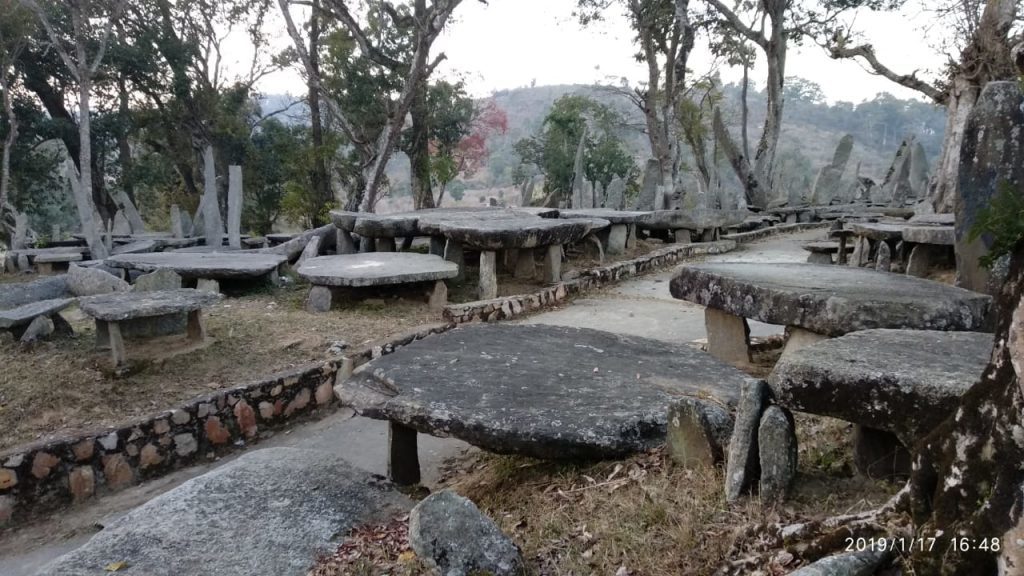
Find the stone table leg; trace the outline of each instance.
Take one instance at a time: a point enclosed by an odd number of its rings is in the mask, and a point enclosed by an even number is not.
[[[96,348],[102,350],[109,349],[110,345],[110,340],[108,327],[108,323],[100,320],[95,320],[96,336]]]
[[[338,228],[336,236],[336,240],[337,244],[336,249],[336,253],[340,255],[345,254],[353,254],[357,252],[355,241],[351,234],[347,231]]]
[[[514,273],[519,256],[519,249],[508,249],[500,252],[498,258],[501,265],[501,271],[509,273]]]
[[[751,360],[749,345],[749,326],[746,319],[712,308],[705,308],[705,324],[707,335],[707,341],[708,353],[720,360],[735,365],[748,365]]]
[[[673,232],[676,243],[692,243],[691,231],[687,229],[678,229]]]
[[[497,286],[496,253],[493,251],[482,251],[480,254],[478,296],[482,300],[487,300],[497,298]]]
[[[713,242],[717,240],[719,236],[718,229],[716,228],[709,228],[701,231],[701,242]]]
[[[415,240],[415,236],[408,236],[403,238],[401,246],[401,252],[405,252],[409,251],[412,247],[413,243]]]
[[[514,273],[515,278],[520,279],[531,279],[535,276],[536,264],[534,254],[532,249],[521,249],[519,252]]]
[[[214,293],[220,293],[220,289],[219,282],[214,279],[200,279],[197,281],[197,285],[196,289],[202,291],[206,291]]]
[[[442,280],[437,280],[430,295],[428,303],[431,310],[438,311],[442,310],[447,304],[447,297],[448,293],[446,283]]]
[[[188,339],[197,342],[204,342],[206,335],[205,324],[203,319],[201,310],[195,310],[188,313],[187,324],[187,335]]]
[[[625,246],[628,250],[635,246],[637,239],[637,228],[636,224],[628,224],[628,232],[626,241]]]
[[[444,253],[444,259],[450,262],[457,264],[459,271],[454,280],[461,281],[465,278],[465,267],[464,250],[462,244],[454,240],[448,239],[445,246]]]
[[[826,264],[830,265],[834,263],[833,262],[831,255],[827,253],[816,252],[812,252],[808,257],[807,262],[814,264]]]
[[[842,265],[847,264],[848,258],[846,249],[847,241],[847,236],[844,234],[839,236],[839,251],[837,257],[837,264]]]
[[[543,282],[549,284],[557,283],[561,281],[561,271],[562,249],[561,245],[548,245],[545,259],[543,273]]]
[[[606,251],[608,255],[619,255],[625,252],[628,238],[628,226],[624,224],[616,224],[611,226],[610,230],[608,231]]]
[[[53,264],[45,262],[38,262],[38,260],[35,264],[36,270],[39,275],[52,275],[54,270]]]
[[[328,286],[318,285],[311,286],[306,302],[306,308],[308,312],[315,313],[325,313],[330,310],[332,303],[332,291]]]
[[[127,365],[127,358],[125,346],[118,322],[106,322],[109,339],[112,360],[115,370],[122,368]]]
[[[376,252],[396,252],[396,244],[394,238],[376,238]]]
[[[935,246],[924,244],[915,244],[911,250],[907,263],[906,274],[910,276],[918,277],[922,278],[926,277],[931,268],[937,259],[938,251]]]
[[[444,257],[445,251],[445,239],[442,237],[430,236],[430,243],[429,254]]]
[[[854,429],[854,462],[856,467],[860,472],[873,479],[885,479],[894,480],[909,477],[911,470],[911,455],[895,435],[889,432],[856,425]]]
[[[375,243],[374,239],[367,237],[360,237],[359,242],[359,253],[371,253],[375,251]]]
[[[786,342],[780,358],[785,358],[790,354],[798,350],[821,341],[829,339],[829,337],[794,326],[790,326],[786,328],[787,335]]]
[[[389,428],[388,441],[389,445],[388,466],[388,476],[395,484],[409,486],[418,484],[421,480],[420,467],[418,458],[417,435],[416,430],[395,422],[389,422]]]

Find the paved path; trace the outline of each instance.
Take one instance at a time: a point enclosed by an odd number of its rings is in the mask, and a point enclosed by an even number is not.
[[[522,322],[591,328],[679,343],[706,338],[702,307],[673,299],[669,293],[669,281],[674,274],[670,270],[627,281],[561,309],[531,317]],[[184,482],[233,459],[234,455],[203,465],[183,470],[103,498],[86,506],[68,511],[59,517],[0,539],[0,574],[7,576],[31,575],[48,560],[82,545],[105,519],[119,515]],[[358,467],[380,475],[386,475],[387,423],[354,416],[351,410],[344,409],[324,419],[294,426],[260,442],[258,447],[296,447],[326,451],[340,456]],[[818,230],[769,238],[739,247],[735,252],[707,257],[708,262],[805,262],[807,253],[799,246],[808,241],[821,239],[825,232]],[[440,465],[446,460],[472,448],[460,441],[420,435],[419,444],[423,483],[428,486],[436,485]],[[781,333],[783,328],[751,322],[752,335],[759,336]]]

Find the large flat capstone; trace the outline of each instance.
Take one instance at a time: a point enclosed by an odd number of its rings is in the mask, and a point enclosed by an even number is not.
[[[531,248],[579,242],[593,227],[591,220],[566,220],[518,215],[514,215],[506,218],[480,217],[474,214],[454,218],[447,216],[425,216],[419,219],[419,228],[426,234],[445,237],[475,249],[491,251],[508,249]]]
[[[192,289],[179,289],[147,292],[120,292],[81,298],[79,300],[79,306],[83,313],[102,321],[115,322],[139,318],[191,312],[213,304],[221,298],[220,294]]]
[[[915,243],[951,246],[955,245],[955,230],[954,226],[908,226],[903,229],[902,234],[903,241]]]
[[[792,409],[835,418],[894,433],[909,445],[933,429],[955,410],[961,396],[978,381],[989,360],[993,344],[993,334],[918,330],[867,330],[820,342],[787,354],[780,360],[768,381],[778,402]]]
[[[105,261],[108,265],[119,268],[131,269],[149,272],[164,268],[173,270],[184,278],[223,279],[252,279],[266,276],[288,260],[287,256],[265,253],[253,253],[244,251],[200,253],[182,252],[177,251],[145,254],[123,254],[110,257]]]
[[[989,296],[918,278],[853,267],[787,263],[710,263],[683,266],[671,282],[670,289],[673,297],[724,311],[730,314],[771,324],[794,326],[825,335],[836,336],[855,331],[879,328],[969,331],[984,330],[991,300]]]
[[[29,282],[3,284],[0,290],[0,309],[9,309],[40,301],[67,298],[73,296],[68,286],[66,274],[42,278]]]
[[[297,273],[316,285],[354,287],[361,287],[432,281],[452,278],[458,275],[458,264],[445,261],[441,256],[406,252],[382,252],[318,257],[307,260],[298,269]]]
[[[664,210],[649,212],[639,219],[638,225],[642,228],[660,230],[674,230],[678,229],[701,230],[734,226],[744,222],[749,213],[744,210],[697,209],[693,210]]]
[[[28,324],[32,322],[37,316],[50,316],[68,307],[74,302],[74,298],[58,298],[33,302],[9,309],[4,310],[0,310],[0,329],[7,329]]]
[[[626,211],[603,208],[595,208],[593,209],[559,210],[559,217],[563,219],[596,219],[605,220],[613,224],[634,224],[641,220],[649,213],[640,211]]]
[[[220,576],[270,576],[305,575],[320,554],[332,552],[339,537],[358,525],[379,521],[411,509],[411,502],[378,477],[354,469],[350,464],[328,453],[309,450],[274,448],[257,450],[155,498],[104,527],[82,547],[58,558],[38,573],[44,575],[81,576],[103,574],[105,566],[124,561],[126,574],[154,576],[213,574]]]
[[[369,417],[388,420],[436,436],[452,436],[494,452],[554,459],[620,456],[651,447],[665,440],[668,406],[685,398],[731,411],[738,400],[741,385],[752,378],[692,347],[586,329],[536,325],[485,324],[468,326],[416,342],[372,362],[336,388],[343,401]]]

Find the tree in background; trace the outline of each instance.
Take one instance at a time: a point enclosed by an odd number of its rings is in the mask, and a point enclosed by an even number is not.
[[[13,230],[8,224],[8,218],[12,217],[8,202],[11,176],[11,155],[18,137],[18,118],[14,110],[14,100],[13,91],[17,78],[14,66],[18,58],[27,45],[31,31],[31,15],[19,4],[13,0],[1,0],[0,5],[4,17],[0,24],[0,97],[3,107],[3,136],[0,155],[0,233],[8,245]]]
[[[545,118],[540,132],[517,142],[514,147],[522,163],[536,166],[545,177],[545,193],[561,200],[568,199],[572,191],[575,158],[580,140],[584,138],[584,163],[585,177],[589,180],[607,186],[614,177],[628,178],[635,173],[635,163],[624,147],[618,132],[622,125],[622,119],[613,109],[590,98],[578,95],[566,95],[556,101]]]
[[[461,101],[445,96],[446,89],[440,88],[437,92],[437,99],[430,105],[435,114],[434,137],[432,141],[432,173],[438,194],[435,205],[440,207],[449,184],[457,178],[471,178],[486,165],[489,155],[487,140],[493,135],[507,133],[508,121],[506,113],[492,99],[479,104],[466,97]]]

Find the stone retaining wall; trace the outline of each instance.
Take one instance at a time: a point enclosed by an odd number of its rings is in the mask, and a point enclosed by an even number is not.
[[[445,307],[443,313],[446,320],[456,323],[505,320],[521,316],[558,303],[573,295],[665,267],[694,256],[724,253],[735,249],[737,242],[731,239],[707,243],[696,243],[672,245],[655,250],[638,258],[618,262],[584,271],[576,278],[562,282],[537,292],[458,304],[452,304]]]
[[[258,381],[220,390],[189,401],[175,408],[144,417],[123,425],[73,437],[53,439],[0,452],[0,526],[15,525],[31,519],[34,515],[84,501],[247,446],[258,441],[262,432],[279,428],[336,406],[333,388],[338,370],[349,370],[411,342],[455,327],[449,322],[421,327],[359,346],[337,359],[301,366]]]

